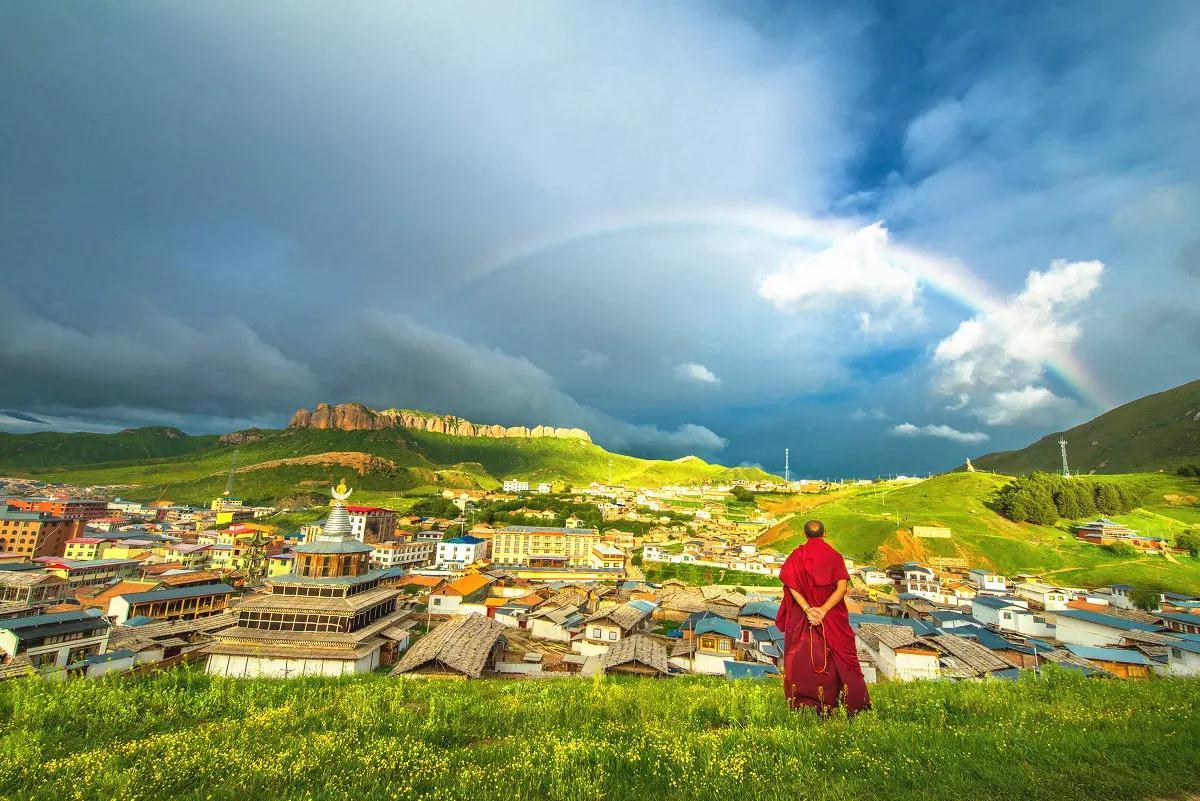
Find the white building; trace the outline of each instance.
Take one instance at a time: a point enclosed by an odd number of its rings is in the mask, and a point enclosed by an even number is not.
[[[539,483],[535,491],[540,494],[548,494],[552,492],[552,485],[548,483],[542,482],[544,483]]]
[[[909,626],[868,623],[863,623],[858,629],[857,640],[871,655],[879,674],[886,678],[901,681],[924,679],[937,679],[940,675],[940,655],[935,649],[921,641]]]
[[[468,534],[440,541],[436,547],[436,567],[443,569],[462,568],[487,557],[490,547],[489,541]]]
[[[399,567],[409,569],[434,564],[437,542],[429,540],[404,539],[382,542],[373,544],[370,562],[372,569],[385,569]]]
[[[985,569],[971,569],[968,574],[968,582],[980,590],[1004,593],[1007,592],[1007,581],[1006,577]]]
[[[886,572],[872,566],[865,566],[859,569],[859,577],[865,584],[873,586],[887,585],[892,583],[890,578]]]
[[[1060,588],[1038,582],[1024,582],[1015,586],[1016,595],[1041,605],[1046,611],[1054,611],[1067,609],[1068,595]]]
[[[503,484],[503,492],[528,492],[530,489],[530,485],[528,481],[524,481],[513,479],[508,479]]]
[[[977,595],[971,602],[971,616],[984,625],[1005,630],[1017,631],[1017,613],[1027,611],[1029,602],[1019,598]]]
[[[56,672],[106,650],[111,624],[98,609],[81,610],[0,619],[0,651],[10,657],[27,659],[35,670],[48,673]]]
[[[1160,632],[1162,627],[1156,625],[1086,610],[1066,609],[1054,613],[1056,625],[1056,639],[1064,643],[1088,646],[1114,646],[1121,645],[1126,632]]]

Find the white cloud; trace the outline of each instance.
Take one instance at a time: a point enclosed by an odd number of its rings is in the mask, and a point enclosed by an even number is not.
[[[878,222],[840,237],[824,250],[814,253],[792,254],[778,270],[759,281],[758,294],[779,306],[802,311],[814,309],[823,302],[843,300],[862,306],[856,315],[861,332],[886,333],[902,323],[920,319],[918,279],[915,273],[901,265],[898,256],[890,251],[887,228]]]
[[[1020,421],[1028,423],[1040,420],[1051,420],[1056,415],[1076,409],[1076,404],[1069,399],[1058,396],[1047,388],[1028,385],[1018,390],[1009,390],[997,392],[989,404],[976,410],[976,414],[988,425],[1006,425]]]
[[[978,443],[990,439],[986,433],[977,431],[962,431],[943,424],[919,426],[906,422],[895,426],[890,430],[893,435],[905,437],[913,437],[926,436],[947,439],[964,443]]]
[[[850,420],[858,422],[869,420],[880,421],[888,419],[888,415],[882,408],[876,407],[868,410],[856,409],[850,416]]]
[[[710,385],[719,386],[722,382],[713,372],[703,365],[689,362],[677,365],[673,370],[674,376],[681,380]]]
[[[1097,289],[1105,266],[1099,261],[1072,262],[1055,260],[1045,272],[1030,271],[1023,290],[1009,301],[961,323],[957,329],[936,346],[933,357],[936,373],[933,387],[940,393],[956,398],[955,408],[966,408],[989,424],[1013,423],[1036,411],[1063,410],[1068,403],[1037,383],[1043,378],[1046,364],[1065,355],[1081,335],[1081,328],[1072,313]]]
[[[597,370],[605,368],[610,364],[611,360],[608,354],[594,351],[585,348],[580,355],[579,364],[582,368]]]

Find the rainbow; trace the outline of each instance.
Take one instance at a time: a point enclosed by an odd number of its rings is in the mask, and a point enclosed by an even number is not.
[[[521,242],[492,255],[466,274],[464,282],[470,284],[545,253],[574,243],[644,231],[667,229],[728,229],[752,233],[789,244],[823,248],[863,227],[864,220],[816,218],[773,207],[745,207],[706,206],[692,209],[661,210],[595,218],[584,224],[563,229]],[[1003,298],[959,261],[935,256],[893,242],[889,247],[899,266],[912,272],[922,285],[962,305],[975,314],[984,314],[1000,306]],[[1044,365],[1048,371],[1069,388],[1080,402],[1098,409],[1107,409],[1113,406],[1098,382],[1072,352],[1066,351]]]

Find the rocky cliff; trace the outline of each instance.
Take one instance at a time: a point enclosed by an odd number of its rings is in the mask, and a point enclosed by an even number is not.
[[[312,411],[301,407],[292,417],[288,428],[302,428],[356,430],[374,430],[400,427],[464,437],[511,438],[531,438],[546,437],[591,440],[588,432],[575,428],[558,428],[540,425],[533,427],[476,424],[452,415],[436,415],[419,411],[391,409],[380,411],[371,409],[359,403],[349,403],[334,405],[320,403]]]

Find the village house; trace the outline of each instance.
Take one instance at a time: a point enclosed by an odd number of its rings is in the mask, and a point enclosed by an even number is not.
[[[858,576],[863,583],[869,586],[879,586],[892,584],[892,580],[886,572],[870,565],[858,568]]]
[[[654,624],[652,615],[656,605],[647,601],[633,600],[626,603],[605,608],[585,618],[581,637],[574,642],[574,649],[581,654],[588,655],[604,653],[611,645],[628,636],[652,629]]]
[[[1200,614],[1165,612],[1158,612],[1157,616],[1167,628],[1174,632],[1193,635],[1200,635]]]
[[[67,581],[69,590],[73,592],[81,588],[106,585],[114,581],[133,576],[138,572],[140,564],[137,560],[117,559],[76,560],[57,558],[42,560],[45,570],[50,574],[59,576]]]
[[[1120,678],[1149,678],[1152,664],[1146,655],[1134,649],[1088,646],[1069,643],[1066,648],[1069,652]]]
[[[1088,610],[1074,609],[1065,609],[1054,613],[1056,621],[1056,638],[1061,642],[1067,644],[1102,647],[1119,645],[1127,632],[1158,632],[1164,628],[1158,625]]]
[[[908,626],[873,623],[861,623],[858,628],[857,634],[858,642],[869,654],[880,675],[886,678],[903,681],[938,678],[940,674],[940,653],[929,645]]]
[[[50,604],[67,597],[71,594],[71,589],[64,578],[41,570],[2,570],[0,574],[0,606],[29,607]]]
[[[1060,588],[1038,582],[1023,582],[1016,585],[1014,589],[1017,595],[1036,604],[1046,611],[1055,611],[1067,608],[1067,604],[1070,599],[1067,594]]]
[[[61,671],[71,664],[106,650],[111,624],[98,610],[79,610],[0,619],[0,652],[9,660],[19,659],[28,662],[32,669],[41,672]]]
[[[1007,578],[988,569],[976,568],[968,571],[967,581],[979,590],[988,592],[1007,593]]]
[[[62,556],[65,552],[66,542],[71,539],[80,536],[84,528],[84,521],[78,518],[74,519],[53,516],[45,512],[18,510],[0,505],[0,552],[24,555],[31,559],[46,556]]]
[[[432,614],[443,615],[452,615],[457,613],[461,604],[482,603],[489,595],[489,588],[493,582],[492,578],[480,573],[471,573],[463,576],[445,585],[429,594],[429,610]]]
[[[671,675],[667,646],[658,638],[644,634],[635,634],[620,641],[609,648],[601,657],[600,668],[604,673],[616,673],[658,678]]]
[[[585,617],[577,606],[569,605],[558,607],[545,607],[531,612],[526,619],[526,627],[532,636],[538,639],[566,642],[570,642],[576,633],[580,630]]]
[[[141,617],[167,621],[174,620],[187,620],[217,614],[225,610],[231,597],[236,591],[232,588],[222,583],[165,588],[117,595],[110,600],[107,615],[119,625],[132,618]]]
[[[507,643],[506,626],[479,615],[465,615],[451,618],[417,641],[398,662],[392,672],[393,675],[433,676],[464,678],[481,678],[485,673],[494,671]]]

